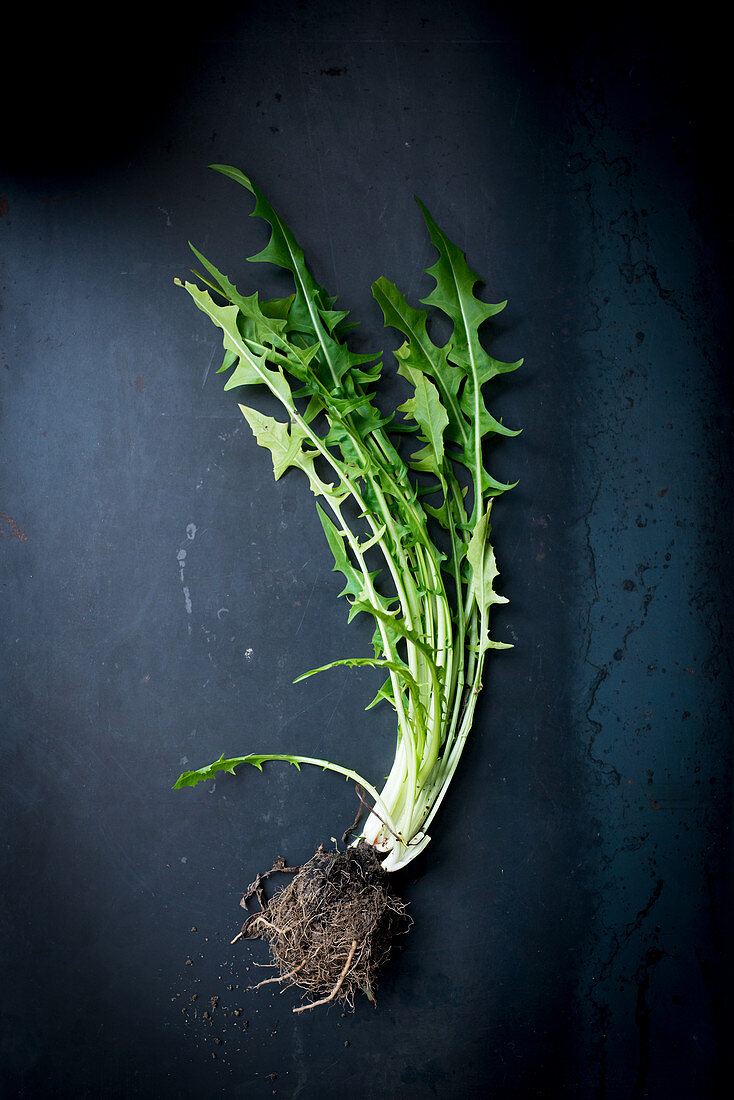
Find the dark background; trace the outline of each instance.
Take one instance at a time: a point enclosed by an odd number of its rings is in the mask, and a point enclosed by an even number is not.
[[[0,184],[2,451],[0,473],[0,568],[2,572],[2,1096],[28,1098],[241,1096],[309,1098],[714,1097],[725,1073],[730,1036],[731,591],[730,176],[726,172],[731,104],[725,39],[704,5],[677,19],[638,5],[580,11],[472,3],[276,0],[266,5],[127,6],[75,24],[68,12],[3,16],[6,69]],[[215,373],[221,351],[215,332],[172,280],[188,275],[191,239],[246,291],[285,292],[275,271],[243,262],[267,240],[246,193],[205,166],[231,162],[251,175],[293,227],[318,277],[362,323],[354,347],[394,349],[368,287],[383,273],[415,301],[429,291],[433,253],[412,195],[419,194],[486,281],[488,300],[510,299],[491,336],[494,355],[526,364],[498,386],[492,409],[524,434],[494,447],[493,472],[520,484],[496,506],[495,542],[508,604],[496,614],[495,635],[516,645],[492,661],[474,735],[427,850],[401,880],[415,924],[381,986],[377,1005],[293,1015],[294,994],[247,990],[266,958],[260,944],[232,946],[243,888],[278,855],[299,863],[353,821],[355,791],[334,775],[276,766],[175,793],[178,772],[226,754],[263,750],[311,753],[346,763],[379,781],[391,762],[394,729],[387,710],[362,711],[376,685],[371,673],[341,670],[292,686],[304,668],[369,649],[366,627],[350,625],[310,495],[296,471],[274,485],[271,467]]]

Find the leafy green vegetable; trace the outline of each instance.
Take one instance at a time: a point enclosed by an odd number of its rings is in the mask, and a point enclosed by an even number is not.
[[[294,235],[255,185],[236,168],[212,165],[255,196],[254,214],[270,226],[269,244],[250,260],[272,263],[292,274],[294,293],[288,298],[261,302],[257,293],[245,296],[192,246],[207,275],[195,273],[207,289],[190,282],[181,284],[221,333],[225,355],[221,370],[231,372],[224,388],[264,387],[282,403],[284,421],[239,404],[259,445],[270,451],[276,480],[293,467],[306,475],[337,571],[342,574],[350,618],[363,612],[374,622],[373,656],[337,659],[299,679],[343,665],[383,668],[387,678],[371,705],[387,700],[397,712],[398,740],[393,766],[381,792],[352,770],[317,758],[278,754],[224,758],[180,777],[175,787],[190,786],[246,763],[259,767],[272,760],[314,764],[360,782],[373,800],[375,807],[363,831],[368,842],[387,854],[382,865],[390,871],[407,865],[430,841],[427,831],[445,795],[473,721],[487,650],[508,647],[489,635],[491,606],[507,601],[493,589],[498,572],[490,540],[492,498],[512,487],[494,478],[485,467],[485,442],[491,435],[518,435],[495,418],[486,406],[485,385],[522,364],[501,362],[488,355],[480,339],[480,328],[507,304],[486,304],[474,294],[479,278],[419,201],[438,259],[428,270],[436,285],[418,310],[383,276],[371,287],[386,322],[406,338],[394,356],[412,394],[389,416],[378,409],[374,393],[384,367],[378,356],[351,352],[346,337],[355,325],[313,277]],[[442,313],[450,321],[451,335],[444,345],[435,345],[429,331],[430,310]],[[406,436],[419,445],[406,456],[398,441]],[[368,568],[366,553],[379,551],[380,568]]]

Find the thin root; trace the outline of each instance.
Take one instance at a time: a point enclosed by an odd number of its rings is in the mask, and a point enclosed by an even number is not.
[[[273,930],[277,935],[283,935],[283,930],[279,928],[271,922],[265,919],[266,918],[259,913],[252,922],[252,926],[259,924],[261,924]]]
[[[342,836],[342,844],[347,845],[350,834],[354,833],[361,817],[366,804],[364,796],[364,793],[359,785],[355,785],[355,789],[358,797],[360,800],[360,804],[352,826],[346,829]]]
[[[345,965],[337,981],[330,994],[326,997],[306,1005],[292,1008],[294,1013],[302,1012],[333,1001],[337,996],[351,965],[359,942],[353,939],[351,946]]]
[[[259,924],[263,925],[271,929],[278,935],[282,935],[282,930],[272,923],[265,919],[262,914],[254,914],[246,921],[241,930],[230,943],[235,944],[239,939],[250,935],[250,929]]]
[[[303,962],[289,972],[284,974],[266,979],[257,984],[258,985],[248,987],[248,990],[256,990],[267,984],[278,983],[286,981],[292,978],[306,965],[307,959],[304,959]]]

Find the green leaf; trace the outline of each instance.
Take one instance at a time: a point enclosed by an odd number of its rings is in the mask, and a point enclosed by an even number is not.
[[[433,243],[439,252],[439,259],[426,271],[436,280],[436,288],[422,302],[440,309],[454,322],[454,334],[452,341],[454,354],[462,355],[475,364],[476,370],[490,376],[491,360],[480,343],[478,330],[484,322],[504,309],[507,301],[495,304],[483,303],[474,294],[474,289],[480,278],[468,265],[465,255],[446,235],[436,223],[425,205],[418,199],[418,203],[429,231]]]
[[[417,200],[428,228],[431,239],[439,254],[438,260],[426,271],[434,278],[436,284],[433,290],[422,302],[440,310],[452,321],[453,327],[448,358],[465,373],[465,379],[459,398],[460,411],[469,427],[470,438],[461,440],[458,459],[471,470],[474,484],[473,520],[477,521],[482,513],[485,494],[496,494],[510,487],[489,476],[483,465],[482,440],[491,431],[510,436],[518,433],[507,428],[489,414],[482,392],[482,386],[497,374],[513,369],[520,364],[502,364],[487,354],[480,340],[479,331],[484,322],[502,310],[507,302],[492,304],[481,301],[473,291],[480,278],[469,266],[463,253],[439,227],[423,203]]]
[[[265,384],[283,403],[290,412],[294,408],[290,385],[285,377],[281,368],[272,369],[266,365],[266,354],[258,355],[251,349],[239,331],[238,322],[239,309],[237,305],[220,306],[215,303],[208,292],[188,282],[182,283],[176,279],[177,284],[184,287],[198,306],[222,332],[223,344],[226,351],[235,354],[240,362],[234,373],[240,368],[239,382],[233,382],[234,375],[227,382],[225,389],[238,384],[252,384],[257,381]]]
[[[342,574],[346,582],[344,589],[338,595],[352,598],[349,618],[350,622],[358,610],[370,610],[369,603],[365,588],[365,580],[361,573],[357,570],[349,559],[343,536],[321,507],[317,504],[317,512],[333,555],[335,563],[333,570]],[[367,606],[361,607],[355,610],[353,600],[363,599]]]
[[[383,368],[378,356],[354,353],[347,347],[348,315],[313,277],[301,247],[288,226],[247,176],[228,165],[211,166],[255,196],[253,214],[269,225],[268,243],[250,259],[270,262],[291,273],[293,294],[261,303],[257,294],[245,295],[194,247],[204,287],[184,284],[196,305],[221,330],[228,389],[262,384],[283,404],[287,415],[284,421],[240,405],[259,445],[270,451],[276,480],[292,467],[303,470],[316,497],[329,504],[329,513],[317,503],[317,510],[349,607],[349,620],[362,611],[373,617],[372,656],[340,659],[303,674],[298,680],[336,666],[374,667],[390,674],[370,705],[385,699],[396,709],[399,748],[382,796],[350,769],[315,758],[280,754],[231,757],[181,775],[175,787],[191,786],[246,763],[259,769],[269,760],[314,764],[353,779],[368,790],[377,808],[364,833],[386,851],[385,869],[394,870],[408,862],[428,843],[427,831],[453,775],[474,714],[487,649],[508,647],[489,638],[489,613],[494,604],[508,602],[494,591],[498,569],[490,539],[491,498],[511,487],[494,479],[485,467],[483,446],[489,437],[518,435],[490,413],[485,394],[496,379],[521,365],[494,360],[481,342],[485,324],[505,306],[483,302],[475,292],[479,278],[421,202],[420,207],[438,257],[428,270],[436,286],[417,309],[383,276],[371,288],[387,324],[404,336],[395,354],[399,373],[410,385],[410,395],[395,413],[378,408],[373,394]],[[450,338],[440,347],[433,340],[431,322],[436,310],[450,323]],[[400,432],[419,436],[409,461],[397,444]],[[381,569],[369,570],[381,556]]]
[[[239,408],[248,422],[259,445],[270,450],[272,455],[275,481],[277,481],[288,468],[295,467],[304,468],[304,461],[313,463],[313,454],[305,457],[301,446],[308,437],[307,431],[298,422],[293,422],[289,425],[262,414],[256,409],[240,404]]]
[[[383,313],[385,324],[396,329],[409,338],[395,353],[401,366],[409,367],[414,371],[421,371],[432,378],[439,391],[442,403],[449,419],[447,437],[466,444],[469,440],[469,429],[458,403],[458,391],[463,379],[463,372],[448,361],[449,344],[442,348],[437,347],[428,335],[427,328],[428,312],[411,307],[401,292],[386,277],[379,277],[372,286],[372,292]]]
[[[234,284],[224,275],[200,252],[189,241],[189,247],[213,277],[222,294],[246,316],[252,318],[262,329],[264,333],[278,335],[285,329],[285,321],[274,317],[266,317],[261,309],[257,292],[249,296],[241,295]]]
[[[394,709],[396,704],[392,687],[392,679],[388,677],[369,704],[365,708],[365,712],[374,709],[380,702],[387,701]]]
[[[295,295],[288,316],[289,331],[301,333],[318,342],[320,347],[319,359],[322,367],[321,380],[329,389],[338,385],[351,367],[373,361],[374,355],[352,353],[336,337],[336,332],[344,327],[347,311],[334,311],[333,306],[335,301],[315,280],[306,263],[303,250],[288,226],[258,188],[240,171],[224,165],[210,166],[239,183],[255,196],[256,202],[252,215],[265,220],[272,230],[267,246],[248,259],[253,262],[269,262],[290,272],[294,277]]]
[[[218,773],[222,771],[234,775],[235,768],[241,764],[247,763],[262,771],[262,763],[272,759],[289,759],[283,756],[253,755],[227,759],[223,755],[212,763],[202,768],[182,773],[174,785],[173,789],[180,789],[190,786],[194,786],[201,782],[211,779]]]
[[[449,417],[441,402],[438,390],[427,376],[403,362],[398,372],[410,381],[414,388],[414,395],[398,409],[417,422],[422,432],[422,438],[428,445],[433,456],[434,468],[437,473],[441,470],[444,454],[444,432],[449,423]]]
[[[234,774],[236,768],[244,764],[252,765],[261,772],[263,763],[274,761],[288,762],[300,770],[300,764],[307,764],[337,773],[361,785],[373,800],[390,825],[394,829],[389,811],[384,805],[378,793],[372,784],[355,771],[329,761],[302,755],[270,753],[268,754],[253,754],[225,759],[223,754],[219,759],[208,765],[199,769],[182,773],[174,785],[173,790],[196,786],[200,782],[212,779],[220,772]]]
[[[222,373],[228,370],[238,362],[238,357],[236,352],[228,349],[225,353],[222,365],[218,368],[217,373]]]
[[[238,169],[228,165],[218,164],[212,164],[208,167],[234,180],[254,194],[254,188],[248,177]]]
[[[489,541],[491,529],[489,521],[492,501],[476,524],[467,547],[466,557],[472,569],[472,585],[475,601],[485,622],[491,605],[508,603],[507,598],[499,595],[494,591],[494,582],[499,573],[496,562],[494,550]],[[491,642],[486,631],[484,638],[479,640],[483,650],[489,647],[500,648],[511,648],[507,643]]]

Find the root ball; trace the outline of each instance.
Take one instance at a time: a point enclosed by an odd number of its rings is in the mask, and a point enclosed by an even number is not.
[[[313,998],[311,1002],[295,1008],[296,1012],[337,1001],[353,1008],[355,994],[361,989],[370,1000],[374,1000],[378,975],[390,955],[395,937],[407,931],[410,923],[404,902],[390,890],[389,876],[383,869],[373,847],[362,844],[340,851],[318,851],[264,907],[262,912],[249,918],[242,932],[249,938],[261,938],[267,941],[279,975],[261,982],[260,986],[273,982],[286,983],[302,988]]]

